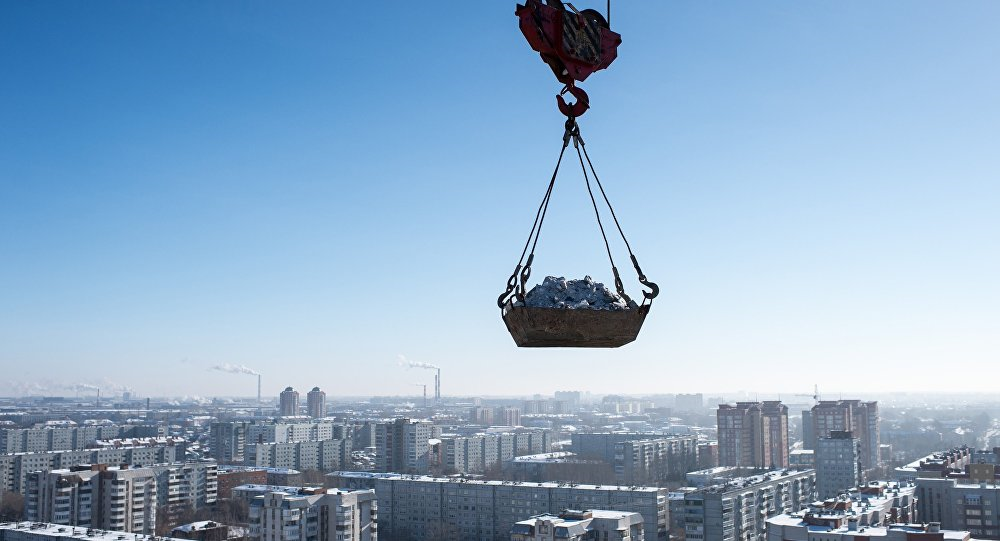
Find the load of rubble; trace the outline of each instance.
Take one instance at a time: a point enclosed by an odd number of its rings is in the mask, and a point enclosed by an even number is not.
[[[563,277],[547,276],[541,284],[535,286],[526,294],[523,306],[539,308],[550,308],[618,311],[635,308],[635,303],[630,303],[602,283],[594,281],[589,275],[577,280],[568,280]]]

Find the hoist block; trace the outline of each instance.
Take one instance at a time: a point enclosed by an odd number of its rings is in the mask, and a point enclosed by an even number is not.
[[[617,58],[617,48],[621,43],[621,36],[609,29],[607,21],[595,10],[590,9],[574,12],[560,5],[543,4],[540,0],[527,0],[524,5],[518,5],[515,12],[519,20],[519,27],[530,45],[550,67],[560,82],[570,85],[575,81],[584,81],[591,73],[608,67]]]

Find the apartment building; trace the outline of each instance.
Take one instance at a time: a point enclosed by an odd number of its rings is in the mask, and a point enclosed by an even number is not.
[[[326,393],[322,391],[319,387],[314,387],[307,395],[307,416],[314,418],[322,418],[326,416]]]
[[[850,431],[831,431],[829,437],[818,439],[815,451],[815,467],[817,479],[817,489],[818,495],[821,499],[832,498],[842,492],[853,488],[863,483],[864,479],[864,471],[861,465],[861,444],[859,439],[854,437]]]
[[[738,402],[735,406],[727,404],[720,404],[717,411],[719,465],[756,468],[788,468],[789,443],[788,438],[788,408],[779,401],[765,401],[763,402]]]
[[[286,468],[300,470],[311,470],[330,471],[338,469],[349,463],[351,445],[349,440],[339,439],[329,439],[320,441],[301,441],[285,443],[260,443],[248,445],[245,455],[245,463],[252,466],[276,468]]]
[[[28,475],[33,472],[64,469],[83,464],[122,464],[130,466],[142,466],[183,461],[186,455],[186,441],[160,438],[152,441],[151,446],[111,446],[93,449],[54,451],[0,455],[0,493],[7,491],[24,492]]]
[[[319,488],[315,489],[302,489],[299,493],[271,492],[256,497],[250,505],[250,539],[257,541],[377,541],[377,503],[374,491],[346,491]]]
[[[916,518],[916,502],[913,484],[901,483],[872,482],[844,493],[834,498],[812,504],[800,511],[778,515],[767,520],[767,541],[795,540],[800,541],[852,541],[860,538],[905,541],[941,541],[945,539],[969,539],[969,532],[945,532],[940,529],[940,524],[915,526]],[[945,536],[921,535],[925,534],[943,533]]]
[[[287,387],[279,394],[279,415],[283,417],[298,416],[299,414],[299,393],[291,387]]]
[[[570,450],[583,459],[597,459],[613,465],[620,481],[639,484],[667,479],[675,480],[682,479],[687,472],[698,470],[698,437],[693,435],[673,436],[653,433],[620,432],[586,433],[572,434]]]
[[[482,473],[506,465],[519,456],[546,453],[551,450],[551,432],[544,430],[523,430],[519,432],[479,434],[472,436],[441,436],[440,461],[445,473]]]
[[[760,475],[732,479],[723,484],[706,487],[685,494],[685,538],[690,541],[759,541],[764,539],[767,518],[782,514],[796,512],[807,506],[815,496],[815,472],[811,470],[777,470]]]
[[[983,464],[973,472],[979,474],[971,478],[916,478],[917,515],[920,521],[939,522],[944,529],[969,531],[973,537],[981,539],[1000,539],[1000,482],[996,477],[995,466],[991,464]]]
[[[154,527],[157,509],[173,514],[189,509],[199,509],[217,501],[217,469],[213,459],[199,462],[154,465],[142,468],[110,467],[105,464],[79,465],[69,469],[33,472],[28,475],[25,493],[25,514],[28,520],[75,526],[99,528],[144,533],[150,533]]]
[[[831,401],[821,401],[810,410],[803,411],[804,445],[805,449],[815,449],[819,439],[826,438],[834,431],[851,431],[861,444],[861,465],[866,471],[876,468],[880,465],[880,417],[877,401],[866,402],[858,400],[833,400]]]
[[[123,434],[123,429],[120,425],[107,424],[105,425],[93,425],[62,427],[22,428],[6,428],[0,429],[0,454],[27,453],[36,453],[50,451],[79,450],[85,449],[96,441],[120,438]]]
[[[433,437],[434,431],[433,424],[427,421],[420,421],[403,418],[386,423],[380,423],[376,425],[376,470],[384,472],[420,473],[429,472],[430,460],[429,453],[430,449],[429,440]]]
[[[622,441],[614,445],[614,459],[613,464],[617,482],[636,485],[645,484],[657,484],[672,480],[682,479],[686,473],[697,467],[697,439],[693,437],[677,437],[640,440]]]
[[[352,486],[373,488],[378,499],[379,532],[384,538],[396,541],[421,541],[434,538],[503,541],[509,540],[514,523],[543,514],[556,514],[568,509],[599,509],[637,513],[642,516],[646,539],[665,541],[667,537],[668,510],[667,489],[647,487],[601,486],[562,483],[535,483],[468,480],[464,479],[360,472],[336,472],[328,475],[328,485],[341,487]]]
[[[515,523],[511,530],[510,541],[641,541],[645,539],[643,528],[643,518],[637,513],[599,510],[578,511],[568,510],[557,515],[545,514]]]
[[[32,521],[146,534],[155,533],[157,502],[156,474],[148,468],[109,468],[105,465],[96,465],[87,469],[61,470],[50,472],[34,472],[29,476],[28,489],[25,494],[25,517]]]

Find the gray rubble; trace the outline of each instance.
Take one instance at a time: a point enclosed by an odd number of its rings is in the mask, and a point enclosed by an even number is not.
[[[626,300],[603,284],[595,281],[589,276],[579,280],[568,280],[563,277],[547,276],[541,284],[535,286],[526,294],[524,305],[530,307],[605,310],[625,310],[635,307],[635,303],[629,304]]]

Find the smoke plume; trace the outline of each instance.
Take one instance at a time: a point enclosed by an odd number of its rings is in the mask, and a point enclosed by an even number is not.
[[[260,373],[244,365],[226,363],[213,366],[209,369],[228,373],[239,374],[245,374],[259,377]]]
[[[400,354],[398,356],[400,365],[405,366],[409,368],[417,368],[434,369],[436,370],[441,368],[437,366],[429,363],[427,363],[408,360],[404,355]]]

